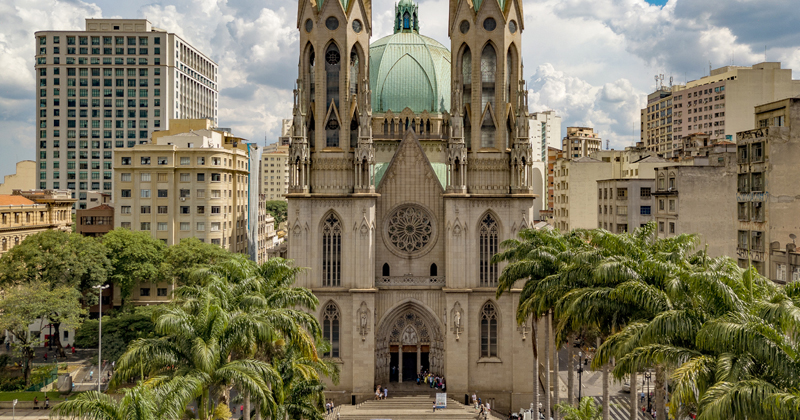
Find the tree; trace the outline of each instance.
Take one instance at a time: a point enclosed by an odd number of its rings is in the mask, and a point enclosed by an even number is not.
[[[0,330],[8,330],[15,338],[13,345],[16,352],[22,357],[24,376],[26,385],[30,385],[31,362],[35,356],[35,348],[42,343],[38,334],[29,335],[29,328],[31,324],[38,323],[39,332],[43,329],[51,313],[59,313],[61,324],[70,327],[77,327],[80,323],[80,319],[85,313],[80,304],[81,294],[70,286],[60,286],[53,289],[50,284],[40,281],[35,281],[5,288],[5,298],[0,301]]]
[[[192,274],[196,272],[199,268],[207,268],[225,261],[233,255],[217,245],[202,242],[196,238],[187,238],[182,240],[177,244],[166,249],[162,265],[161,274],[164,279],[171,282],[175,282],[180,285],[190,285],[195,283]]]
[[[135,232],[122,228],[117,228],[106,234],[101,239],[103,246],[107,249],[107,253],[112,269],[109,274],[109,278],[112,282],[120,287],[122,300],[127,299],[135,285],[141,282],[155,282],[159,276],[164,255],[167,248],[161,241],[151,237],[148,232]]]
[[[95,239],[76,234],[52,230],[47,230],[28,237],[19,245],[14,247],[0,258],[0,284],[7,288],[17,285],[34,282],[45,282],[54,290],[62,286],[66,286],[78,290],[83,296],[78,305],[83,304],[87,305],[95,303],[98,295],[97,290],[93,290],[93,286],[104,284],[111,269],[111,264],[107,257],[105,248]],[[55,310],[47,315],[53,325],[56,346],[61,357],[66,357],[60,339],[61,315]]]
[[[280,224],[286,221],[288,214],[288,206],[286,201],[279,200],[266,201],[266,212],[273,216],[275,220],[274,224],[276,229],[278,228]]]
[[[556,409],[562,413],[564,420],[599,420],[603,418],[602,414],[603,408],[598,406],[593,397],[584,397],[578,402],[578,408],[567,402],[557,404]]]

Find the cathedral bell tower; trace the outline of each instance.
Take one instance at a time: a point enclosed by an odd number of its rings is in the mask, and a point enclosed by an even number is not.
[[[487,193],[492,194],[516,192],[518,184],[514,179],[521,179],[512,162],[512,151],[525,133],[520,132],[521,125],[527,126],[527,110],[520,106],[521,87],[522,69],[520,57],[521,33],[524,28],[522,5],[521,0],[450,0],[449,19],[449,34],[451,41],[451,71],[453,83],[451,106],[451,121],[452,133],[448,148],[450,180],[449,189],[453,192]],[[467,155],[471,166],[467,175],[463,174],[467,168]],[[530,159],[526,159],[524,165],[530,166]]]
[[[294,129],[290,151],[290,193],[325,193],[344,194],[373,189],[370,170],[354,170],[354,166],[372,168],[375,160],[369,157],[372,143],[370,127],[363,127],[371,124],[371,111],[369,107],[369,79],[368,66],[371,29],[371,0],[299,0],[297,24],[300,36],[300,59],[294,105]]]

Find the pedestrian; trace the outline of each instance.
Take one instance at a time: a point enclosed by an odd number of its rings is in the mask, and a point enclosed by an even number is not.
[[[381,394],[381,389],[379,384],[377,388],[376,387],[375,398],[376,400],[380,400]]]
[[[240,415],[243,415],[244,405],[242,405],[244,404],[240,405]]]
[[[74,344],[71,348],[71,352],[73,355],[77,352],[76,351]]]
[[[330,409],[330,402],[326,402],[325,406],[326,410],[326,413],[329,414],[330,414],[331,410]]]
[[[91,382],[93,378],[93,370],[91,370],[90,373],[89,378]]]
[[[472,401],[473,405],[477,410],[477,398],[476,393],[473,393],[472,396]]]
[[[46,395],[45,401],[45,405],[44,407],[45,409],[49,409],[49,396]]]
[[[434,401],[433,406],[433,411],[435,414],[436,409],[436,405]]]
[[[486,406],[487,412],[490,413],[491,411],[490,403],[488,402],[487,401]]]
[[[115,368],[115,361],[112,361],[112,362],[111,366],[113,371]]]
[[[44,361],[47,362],[48,356],[48,355],[45,351],[44,356]]]
[[[383,389],[384,397],[382,398],[387,399],[388,397],[388,388],[385,388]]]

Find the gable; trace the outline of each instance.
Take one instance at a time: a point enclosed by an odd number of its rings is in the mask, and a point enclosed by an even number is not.
[[[444,186],[440,179],[423,150],[414,131],[409,128],[405,134],[397,150],[388,165],[376,167],[376,192],[383,194],[385,189],[391,184],[400,183],[420,187],[424,186],[435,189],[440,193],[444,193]]]

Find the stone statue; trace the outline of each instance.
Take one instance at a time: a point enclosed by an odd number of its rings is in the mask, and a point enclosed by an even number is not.
[[[407,328],[403,334],[402,340],[403,344],[416,344],[417,342],[417,337],[416,332],[415,330],[411,328]]]
[[[460,329],[461,327],[460,323],[461,319],[461,316],[460,311],[456,311],[454,317],[454,325],[456,329]]]

